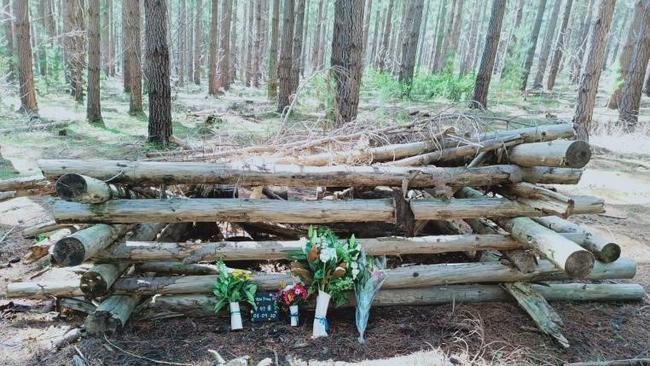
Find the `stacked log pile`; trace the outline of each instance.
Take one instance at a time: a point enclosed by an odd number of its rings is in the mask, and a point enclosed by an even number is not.
[[[175,312],[198,316],[210,314],[215,303],[210,291],[216,277],[212,262],[219,259],[250,268],[261,261],[285,262],[302,247],[299,238],[308,225],[327,225],[342,235],[355,233],[369,255],[400,257],[414,254],[419,262],[405,266],[393,264],[374,303],[379,306],[517,300],[543,330],[568,345],[556,326],[559,318],[545,301],[611,301],[638,300],[646,296],[642,287],[635,284],[601,283],[597,281],[634,278],[636,265],[632,259],[622,257],[619,245],[565,219],[571,215],[604,213],[604,202],[594,197],[565,195],[552,187],[577,183],[590,157],[590,147],[586,142],[572,140],[574,134],[571,125],[561,124],[492,133],[446,141],[453,131],[438,135],[436,140],[377,146],[362,151],[283,158],[261,163],[228,161],[216,163],[194,162],[43,160],[39,163],[45,177],[55,182],[59,198],[54,205],[55,225],[83,225],[50,243],[50,260],[54,266],[78,266],[91,263],[79,282],[18,282],[7,285],[9,297],[85,297],[101,304],[89,315],[86,325],[90,333],[114,332],[123,326],[134,311]],[[293,280],[281,264],[273,270],[255,270],[253,277],[260,290],[272,291]],[[466,260],[453,263],[430,259],[448,252],[466,253]],[[372,165],[349,165],[360,158],[372,160]]]

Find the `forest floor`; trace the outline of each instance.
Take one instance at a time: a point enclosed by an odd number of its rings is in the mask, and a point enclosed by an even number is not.
[[[433,355],[440,356],[442,364],[558,364],[568,361],[650,357],[650,297],[641,303],[555,303],[554,307],[565,322],[564,333],[572,346],[566,351],[548,337],[538,332],[533,323],[519,307],[511,303],[454,304],[425,307],[397,307],[373,309],[367,332],[367,344],[358,344],[353,310],[334,310],[331,314],[332,336],[315,340],[309,340],[311,327],[307,324],[297,328],[288,327],[284,322],[248,325],[243,331],[231,333],[222,318],[201,319],[179,318],[159,320],[134,318],[120,334],[104,339],[86,338],[55,353],[48,350],[51,339],[82,323],[83,317],[73,314],[58,318],[50,301],[14,300],[12,305],[0,296],[0,359],[15,365],[71,364],[73,354],[82,353],[91,365],[142,365],[155,364],[142,358],[208,366],[213,359],[207,349],[218,350],[226,359],[249,354],[256,361],[269,357],[285,365],[290,359],[352,361],[408,355],[420,351],[433,352],[417,356],[428,364]],[[608,122],[616,120],[616,112],[602,108],[609,86],[605,85],[600,92],[594,117],[598,132],[591,139],[595,151],[580,183],[572,187],[557,187],[576,193],[597,195],[607,201],[607,212],[601,215],[577,216],[572,219],[621,243],[624,256],[634,258],[638,264],[636,277],[628,282],[641,283],[650,293],[650,134],[645,130],[632,135],[619,134]],[[85,121],[85,105],[75,103],[61,91],[49,90],[39,99],[40,115],[47,121],[70,121],[63,134],[56,130],[5,134],[0,136],[0,153],[6,161],[0,168],[0,178],[38,173],[36,160],[40,158],[66,158],[137,159],[156,148],[146,143],[146,117],[128,115],[128,96],[121,92],[119,80],[107,80],[102,91],[102,110],[106,128],[91,127]],[[237,86],[217,99],[207,96],[202,87],[191,86],[173,93],[174,135],[201,145],[204,116],[196,116],[195,112],[210,111],[219,114],[223,121],[215,128],[225,143],[245,145],[263,142],[275,133],[282,123],[262,90]],[[575,93],[570,86],[561,85],[555,94],[523,96],[516,92],[497,91],[492,94],[488,121],[507,121],[511,128],[543,122],[549,118],[571,119]],[[0,243],[0,264],[25,255],[32,242],[21,237],[19,228],[51,219],[50,200],[46,198],[18,198],[0,203],[0,238],[9,233]],[[385,98],[373,91],[364,90],[360,108],[360,119],[409,121],[409,110],[441,111],[450,108],[463,111],[463,105],[439,101],[413,102]],[[319,95],[312,93],[304,99],[291,120],[297,128],[320,129],[323,114]],[[42,268],[18,262],[0,270],[0,295],[6,282],[33,277]],[[0,101],[0,129],[27,123],[13,112],[16,108],[16,96],[2,94]],[[650,127],[650,99],[644,96],[640,123]],[[75,275],[62,270],[39,277]]]

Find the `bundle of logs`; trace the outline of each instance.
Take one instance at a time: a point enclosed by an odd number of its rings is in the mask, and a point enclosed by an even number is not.
[[[555,189],[556,185],[577,184],[590,157],[589,144],[575,140],[571,125],[559,124],[477,135],[455,145],[425,141],[372,147],[364,150],[305,156],[267,163],[40,160],[43,176],[56,183],[55,222],[27,234],[56,229],[50,239],[34,247],[31,260],[47,257],[53,266],[75,267],[83,273],[78,282],[17,282],[8,284],[8,297],[37,298],[57,297],[65,305],[93,299],[85,325],[90,333],[114,332],[123,327],[133,313],[212,315],[215,301],[210,292],[216,276],[213,262],[221,258],[233,267],[255,268],[253,278],[260,290],[273,291],[292,281],[286,264],[291,254],[301,249],[301,239],[309,225],[326,225],[342,236],[354,233],[368,255],[393,257],[385,283],[374,302],[380,306],[516,300],[543,330],[568,347],[568,342],[561,332],[562,320],[547,301],[629,301],[642,299],[646,294],[640,285],[600,280],[629,279],[635,275],[636,262],[621,256],[620,245],[566,220],[569,215],[604,213],[604,202],[595,197],[566,195]],[[353,155],[371,157],[373,164],[358,166],[344,164]],[[440,256],[453,251],[462,255]],[[259,266],[273,260],[275,266]]]

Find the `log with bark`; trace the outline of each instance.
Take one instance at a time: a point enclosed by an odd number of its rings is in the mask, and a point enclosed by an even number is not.
[[[612,262],[618,259],[621,253],[621,249],[618,244],[599,235],[586,230],[575,224],[558,217],[549,216],[549,217],[534,218],[534,221],[552,230],[562,234],[576,234],[572,240],[576,242],[593,253],[599,261],[606,263]]]
[[[95,335],[112,334],[123,328],[128,320],[139,301],[139,297],[134,295],[112,295],[106,299],[98,306],[94,312],[87,317],[84,325],[89,334]]]
[[[234,242],[230,241],[216,242],[198,242],[183,243],[139,241],[129,241],[100,252],[95,258],[99,262],[142,261],[180,261],[187,263],[216,260],[220,258],[226,261],[241,260],[276,260],[289,259],[291,255],[302,251],[304,243],[298,240],[293,241],[252,241]],[[356,239],[360,246],[366,250],[369,255],[377,255],[430,254],[452,252],[472,251],[492,249],[499,250],[506,250],[520,248],[521,244],[507,235],[499,234],[487,235],[450,235],[430,236],[406,238],[402,237],[384,237],[368,239]]]
[[[579,181],[582,171],[577,169],[544,167],[522,168],[515,165],[498,165],[473,168],[455,167],[446,168],[426,167],[368,166],[341,166],[315,167],[314,166],[237,163],[150,162],[104,160],[39,160],[39,165],[46,177],[56,179],[67,173],[76,173],[117,184],[142,185],[177,184],[236,184],[240,186],[277,186],[298,187],[313,186],[342,187],[363,186],[367,187],[384,186],[401,186],[403,181],[407,181],[410,188],[420,188],[442,186],[488,186],[505,183],[515,183],[523,181],[534,183],[563,184],[574,184]]]
[[[56,242],[52,248],[51,263],[57,266],[75,266],[91,258],[101,250],[107,247],[124,235],[130,229],[130,225],[115,225],[97,224],[77,232]]]
[[[595,214],[605,212],[604,201],[596,197],[583,195],[569,196],[547,188],[526,182],[506,185],[496,189],[500,194],[518,202],[536,209],[547,215],[556,215],[566,217],[576,214]]]
[[[522,144],[512,147],[508,153],[509,162],[522,166],[528,167],[537,166],[545,166],[579,168],[583,168],[589,162],[591,155],[590,145],[587,142],[579,140],[574,141],[562,140],[556,140],[556,141]]]
[[[564,271],[572,278],[583,278],[590,273],[594,265],[594,257],[592,253],[584,249],[572,241],[543,226],[538,224],[526,217],[515,217],[511,219],[497,219],[497,222],[517,240],[523,244],[536,250]],[[482,193],[467,187],[458,192],[459,197],[467,197],[478,198],[483,197]]]
[[[425,305],[511,301],[511,296],[498,285],[451,285],[412,289],[383,289],[378,292],[373,302],[373,306]],[[532,285],[533,289],[549,301],[641,301],[646,295],[644,288],[637,284],[596,284],[568,283],[564,284]],[[213,295],[197,294],[167,295],[158,296],[142,305],[143,314],[149,313],[174,312],[196,317],[207,316],[214,316],[214,307],[217,301]],[[350,296],[350,300],[345,306],[355,306],[354,296]]]
[[[61,176],[56,182],[56,191],[59,197],[67,201],[87,203],[101,203],[111,199],[122,198],[133,198],[127,190],[122,187],[107,183],[101,180],[75,173],[69,173]]]
[[[139,263],[134,266],[134,271],[137,273],[155,273],[159,275],[212,275],[218,273],[216,266],[212,264],[190,263],[157,261],[155,262],[149,262]]]
[[[57,221],[52,220],[48,220],[48,221],[41,223],[25,228],[22,232],[22,236],[25,238],[31,238],[36,237],[40,234],[50,232],[64,228],[71,227],[74,225],[68,224],[59,224],[55,222]]]
[[[47,238],[36,243],[29,247],[29,252],[24,258],[23,256],[23,261],[27,263],[31,263],[40,259],[48,255],[51,247],[57,242],[73,233],[73,229],[69,228],[64,228],[55,231],[49,234]]]
[[[38,190],[43,189],[49,185],[49,183],[43,175],[32,175],[34,176],[29,176],[6,179],[0,180],[0,191],[17,191]]]
[[[569,278],[563,271],[557,269],[551,262],[543,260],[539,264],[537,270],[531,273],[523,273],[515,269],[497,262],[435,264],[431,265],[417,265],[387,270],[387,278],[382,288],[401,288],[424,287],[436,285],[470,283],[490,283],[559,280],[565,280]],[[214,275],[204,276],[132,277],[121,277],[113,286],[114,293],[147,295],[162,294],[197,293],[209,293],[216,279]],[[598,262],[586,279],[607,279],[632,278],[636,270],[636,264],[631,260],[622,258],[615,262],[604,264]],[[279,289],[282,285],[292,281],[290,274],[278,273],[255,272],[252,279],[258,286],[258,290],[271,291]]]

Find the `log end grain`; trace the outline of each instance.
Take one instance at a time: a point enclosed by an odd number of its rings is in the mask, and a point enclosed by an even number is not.
[[[85,257],[85,248],[81,240],[71,236],[60,239],[53,247],[51,258],[52,265],[60,266],[73,266],[81,264]]]
[[[75,198],[85,194],[87,192],[88,186],[84,177],[79,174],[64,174],[57,180],[56,185],[56,190],[59,196],[63,199],[67,201],[73,201]]]
[[[107,294],[109,288],[107,283],[100,273],[93,271],[88,271],[81,276],[80,283],[80,287],[85,296],[92,298],[95,298]]]
[[[565,159],[567,167],[574,168],[583,168],[590,160],[591,156],[591,152],[590,145],[584,141],[578,140],[572,142],[566,151]]]
[[[606,263],[610,263],[616,261],[620,257],[621,253],[621,249],[619,245],[615,243],[610,242],[605,244],[597,255],[598,259],[602,262]]]
[[[570,278],[577,279],[581,279],[585,278],[589,275],[593,268],[595,259],[593,254],[586,250],[579,250],[569,255],[565,263],[565,270],[567,274]]]

